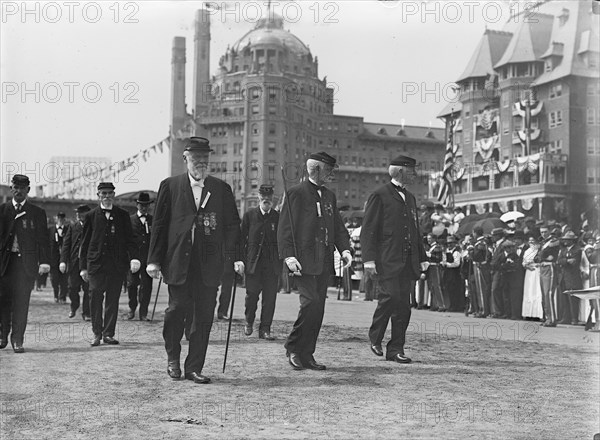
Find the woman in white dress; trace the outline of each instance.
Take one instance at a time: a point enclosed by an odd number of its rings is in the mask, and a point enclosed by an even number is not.
[[[522,311],[523,318],[536,318],[543,319],[544,316],[542,304],[542,294],[540,282],[540,274],[539,265],[533,262],[539,250],[540,246],[537,240],[534,236],[529,236],[528,241],[529,247],[524,251],[522,266],[526,269],[524,284]]]

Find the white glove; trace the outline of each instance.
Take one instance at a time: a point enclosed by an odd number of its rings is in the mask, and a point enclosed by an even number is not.
[[[301,275],[301,272],[302,268],[298,260],[294,257],[289,257],[285,259],[285,262],[289,270],[295,275]]]
[[[368,261],[363,264],[365,272],[369,272],[373,274],[377,274],[376,266],[375,261]]]
[[[135,273],[139,271],[141,266],[141,262],[140,261],[136,259],[132,259],[130,262],[130,271],[133,273]]]
[[[40,263],[38,272],[40,275],[51,272],[50,271],[50,265],[46,264],[41,264]]]
[[[159,264],[157,264],[151,263],[147,265],[146,270],[147,274],[151,277],[157,279],[161,278],[160,277],[160,271],[161,269]]]
[[[241,261],[235,261],[234,264],[234,271],[241,276],[243,276],[245,270],[245,266],[243,262]]]
[[[420,262],[420,267],[422,272],[423,272],[427,271],[430,264],[428,261],[422,261],[424,262]]]
[[[85,270],[81,270],[80,273],[81,278],[86,282],[90,281],[89,280],[89,278],[88,271],[84,269]]]
[[[67,268],[66,263],[62,262],[59,265],[59,271],[64,274],[65,273]]]
[[[343,267],[343,269],[349,268],[352,262],[352,255],[350,251],[348,250],[344,250],[341,256],[345,263]]]

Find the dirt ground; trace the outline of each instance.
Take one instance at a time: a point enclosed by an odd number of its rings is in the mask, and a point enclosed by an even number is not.
[[[119,320],[117,330],[118,346],[90,347],[91,325],[77,318],[67,319],[68,306],[54,304],[50,290],[33,294],[24,354],[14,354],[9,346],[0,352],[0,431],[2,439],[60,439],[299,438],[439,438],[454,439],[507,438],[590,439],[600,431],[598,335],[585,334],[580,327],[564,331],[577,332],[578,344],[550,344],[532,338],[452,337],[452,332],[437,335],[420,332],[418,326],[411,326],[407,339],[407,354],[414,358],[411,365],[400,365],[375,357],[369,349],[366,326],[375,304],[358,301],[342,306],[334,299],[328,300],[325,323],[315,357],[328,366],[327,371],[292,371],[286,360],[283,344],[297,310],[297,295],[279,295],[277,312],[273,330],[278,340],[270,342],[243,336],[242,321],[235,319],[226,374],[221,373],[227,328],[225,322],[215,322],[204,373],[214,379],[211,385],[196,385],[189,381],[174,381],[167,377],[162,335],[162,319],[165,306],[163,292],[153,323]],[[243,316],[243,289],[238,289],[235,317]],[[436,313],[419,311],[415,323]],[[126,314],[126,294],[121,297],[121,314]]]

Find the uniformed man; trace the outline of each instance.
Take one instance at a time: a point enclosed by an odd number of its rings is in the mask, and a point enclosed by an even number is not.
[[[492,283],[490,266],[492,253],[485,238],[483,228],[478,226],[473,229],[473,236],[475,240],[473,251],[473,256],[476,292],[478,299],[478,309],[475,316],[481,318],[487,317],[490,313],[491,287]]]
[[[245,332],[246,337],[252,334],[259,296],[262,291],[262,302],[261,317],[259,329],[259,339],[275,340],[271,333],[271,327],[275,309],[278,279],[282,264],[278,256],[277,241],[277,232],[279,220],[279,213],[273,209],[273,185],[260,185],[259,192],[259,206],[251,209],[245,213],[242,220],[241,233],[246,265]]]
[[[23,343],[27,322],[28,312],[31,292],[38,274],[50,272],[50,259],[49,240],[46,214],[44,210],[31,203],[27,198],[30,188],[30,180],[26,175],[16,174],[11,179],[10,191],[13,197],[11,201],[0,205],[0,343],[0,348],[6,348],[9,334],[14,353],[24,353]]]
[[[137,248],[128,212],[114,205],[115,188],[112,182],[100,182],[98,188],[99,206],[91,210],[84,218],[83,231],[80,252],[80,274],[84,281],[89,281],[91,304],[90,308],[92,325],[94,335],[91,345],[96,346],[100,345],[101,340],[106,344],[115,345],[120,343],[114,338],[121,290],[128,269],[135,273],[140,269],[140,262],[137,256]],[[103,318],[103,306],[105,294],[106,298]]]
[[[414,182],[416,161],[412,158],[404,156],[398,156],[390,162],[389,171],[391,182],[378,188],[372,193],[367,201],[361,234],[362,253],[364,264],[364,270],[377,274],[380,284],[380,290],[378,303],[369,332],[371,349],[376,356],[384,355],[381,345],[388,323],[391,319],[391,338],[386,347],[386,360],[402,363],[410,363],[411,359],[404,353],[405,337],[411,314],[410,294],[412,285],[420,276],[422,270],[426,270],[428,263],[421,237],[415,197],[406,187]]]
[[[91,320],[89,289],[89,283],[83,280],[80,275],[80,268],[79,253],[83,231],[83,220],[86,213],[90,211],[90,206],[83,204],[76,207],[76,221],[69,228],[63,240],[63,244],[61,250],[61,258],[59,268],[60,272],[66,274],[68,279],[68,283],[70,306],[69,318],[73,318],[81,303],[79,293],[83,289],[82,317],[86,322]]]
[[[137,207],[137,212],[130,217],[133,231],[135,237],[138,250],[138,257],[141,263],[142,268],[146,268],[152,226],[153,216],[148,213],[149,205],[154,202],[147,192],[140,192],[136,201]],[[148,321],[147,314],[151,297],[152,285],[152,278],[143,270],[133,273],[129,271],[127,279],[128,283],[127,287],[129,300],[129,311],[127,317],[130,320],[134,318],[136,309],[139,302],[139,321]]]
[[[54,293],[54,302],[61,304],[65,304],[68,290],[68,276],[59,270],[59,267],[61,259],[60,255],[64,238],[70,226],[65,222],[66,216],[64,212],[58,212],[55,218],[55,225],[51,226],[49,231],[50,241],[51,265],[50,277]]]
[[[583,289],[583,282],[580,267],[582,256],[582,250],[577,243],[577,237],[573,231],[567,231],[560,239],[563,245],[560,250],[557,259],[557,264],[559,268],[558,283],[561,294],[559,310],[562,310],[562,319],[558,323],[576,325],[580,324],[579,319],[579,298],[574,296],[561,293],[570,290],[578,290]]]
[[[491,313],[493,318],[506,318],[505,313],[511,313],[504,310],[506,293],[506,278],[504,274],[503,267],[506,257],[503,246],[503,244],[506,240],[504,228],[494,228],[491,233],[493,244],[493,251],[491,259],[492,282],[491,293]]]
[[[162,181],[158,192],[146,272],[157,279],[161,272],[169,291],[169,304],[165,313],[163,333],[168,360],[167,373],[172,379],[179,379],[182,374],[180,364],[181,342],[184,331],[187,310],[193,310],[189,339],[189,351],[185,363],[185,378],[199,384],[211,383],[210,378],[202,374],[215,310],[217,288],[221,280],[226,258],[232,258],[236,273],[243,275],[244,268],[239,247],[240,229],[240,218],[231,188],[226,182],[206,174],[211,150],[208,139],[201,137],[192,137],[186,143],[183,156],[187,169],[186,173],[168,178]]]
[[[556,327],[558,319],[557,304],[557,300],[556,296],[558,283],[557,280],[556,263],[560,248],[560,243],[557,237],[559,231],[557,227],[555,231],[550,232],[548,225],[541,225],[540,232],[543,242],[535,258],[535,262],[540,264],[540,282],[542,293],[542,303],[545,317],[545,321],[541,326],[552,327]]]
[[[337,208],[336,194],[322,185],[332,181],[337,164],[335,158],[324,152],[312,153],[306,163],[308,179],[289,189],[282,207],[277,236],[279,254],[291,272],[295,274],[300,297],[300,311],[285,345],[290,365],[296,370],[304,369],[325,370],[326,366],[317,362],[314,357],[318,337],[322,323],[329,278],[334,272],[334,247],[340,252],[345,262],[345,267],[349,267],[352,261],[349,236]]]

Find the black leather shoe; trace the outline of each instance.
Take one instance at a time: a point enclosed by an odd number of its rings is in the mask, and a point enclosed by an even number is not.
[[[247,337],[248,336],[252,335],[253,331],[253,326],[254,325],[246,323],[244,327],[244,333]]]
[[[101,341],[101,337],[99,336],[95,336],[92,342],[91,341],[91,346],[99,346]]]
[[[68,317],[71,318],[73,318],[75,315],[75,311],[71,310],[69,313]]]
[[[377,344],[373,344],[372,346],[371,344],[371,351],[377,356],[383,356],[383,353],[381,345]]]
[[[91,320],[90,316],[86,315],[82,315],[82,319],[85,321],[91,321]]]
[[[411,363],[412,361],[411,359],[402,354],[399,353],[390,358],[387,358],[387,360],[392,361],[399,363]]]
[[[301,360],[300,354],[296,353],[290,353],[289,356],[289,360],[288,358],[289,363],[294,369],[295,370],[300,370],[304,369],[304,366]]]
[[[211,383],[211,379],[210,378],[199,373],[193,372],[189,373],[185,373],[185,378],[188,380],[193,380],[195,383],[200,384],[207,384]]]
[[[23,347],[22,343],[14,343],[12,344],[14,353],[20,353],[18,354],[25,353],[24,347]]]
[[[219,312],[217,316],[219,320],[227,320],[228,318],[228,316],[224,314],[220,313]]]
[[[169,376],[173,379],[180,379],[182,374],[179,361],[168,361],[168,366],[167,371]]]
[[[111,345],[118,345],[119,343],[119,341],[115,339],[113,338],[115,337],[106,336],[103,338],[103,342],[106,344]]]
[[[127,315],[127,319],[130,320],[132,320],[133,319],[135,315],[135,311],[130,310]]]
[[[8,344],[8,340],[4,339],[0,339],[0,349],[4,349]]]
[[[313,356],[311,356],[306,359],[304,363],[303,363],[306,368],[314,370],[318,370],[321,371],[326,370],[326,366],[322,364],[317,363]]]
[[[260,331],[259,333],[259,337],[260,339],[271,340],[269,341],[275,340],[275,337],[271,335],[272,334],[268,331]]]
[[[139,320],[142,321],[149,321],[149,319],[145,316],[140,316]]]

